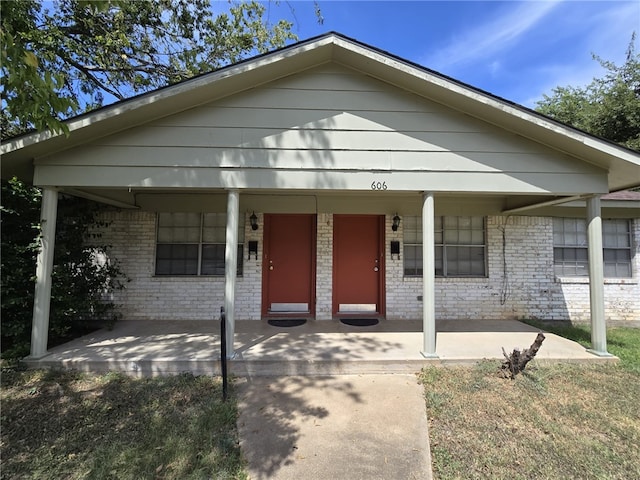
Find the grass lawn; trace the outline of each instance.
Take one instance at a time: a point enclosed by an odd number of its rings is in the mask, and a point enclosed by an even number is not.
[[[610,352],[621,358],[620,365],[583,366],[577,365],[538,366],[530,364],[525,371],[514,380],[505,379],[499,373],[500,361],[486,361],[469,368],[429,368],[423,370],[420,377],[425,387],[434,475],[436,479],[621,479],[640,478],[640,329],[616,328],[608,331]],[[573,339],[589,342],[589,331],[581,327],[569,327],[562,335]]]
[[[237,409],[234,401],[223,403],[221,399],[221,381],[216,378],[187,375],[149,379],[133,379],[120,374],[90,375],[73,372],[61,372],[37,370],[23,371],[4,369],[2,373],[1,409],[2,437],[0,451],[2,460],[1,479],[14,479],[245,479],[246,475],[236,435]]]
[[[610,353],[620,358],[621,367],[630,371],[640,374],[640,328],[618,327],[607,328],[607,346]],[[584,324],[574,325],[567,325],[563,324],[557,325],[527,319],[526,323],[575,341],[588,348],[591,346],[591,336],[589,326]]]

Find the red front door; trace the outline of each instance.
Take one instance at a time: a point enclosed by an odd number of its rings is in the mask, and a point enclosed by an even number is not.
[[[263,285],[262,306],[262,315],[308,315],[314,312],[315,282],[315,215],[299,214],[287,214],[279,215],[265,214],[264,221]]]
[[[384,216],[366,215],[334,215],[333,294],[333,315],[352,314],[384,314],[383,296],[385,275],[384,270],[383,240],[384,232]]]

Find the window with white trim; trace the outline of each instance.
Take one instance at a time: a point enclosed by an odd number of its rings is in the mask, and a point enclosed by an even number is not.
[[[561,277],[580,276],[588,276],[588,261],[587,224],[585,219],[573,218],[553,218],[554,257],[554,274]],[[626,219],[606,219],[602,220],[603,240],[604,276],[608,278],[628,278],[632,276],[631,263],[631,241],[630,222]]]
[[[155,275],[189,276],[206,275],[221,276],[225,274],[226,213],[190,213],[158,213],[157,229],[156,262]],[[238,234],[238,261],[237,274],[242,276],[243,260],[244,222],[240,220]]]
[[[442,277],[486,277],[486,248],[485,221],[484,217],[460,216],[434,217],[435,251],[435,275]],[[403,221],[404,268],[404,276],[422,276],[423,272],[422,243],[422,218],[417,216],[404,216]]]

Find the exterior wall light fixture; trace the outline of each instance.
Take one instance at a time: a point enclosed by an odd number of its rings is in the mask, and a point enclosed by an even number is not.
[[[397,213],[396,213],[392,220],[393,220],[392,227],[393,232],[397,231],[401,220],[401,216],[400,218]]]
[[[254,231],[258,229],[257,217],[254,211],[250,217],[249,217],[252,230],[254,230]]]

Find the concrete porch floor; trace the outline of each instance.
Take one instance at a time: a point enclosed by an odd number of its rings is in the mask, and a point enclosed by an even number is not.
[[[382,320],[375,327],[351,327],[336,321],[311,321],[302,326],[286,328],[270,326],[266,321],[236,321],[235,358],[229,362],[229,373],[238,376],[265,375],[327,375],[346,374],[415,373],[428,364],[472,364],[483,359],[502,359],[502,347],[509,353],[515,348],[524,349],[531,345],[539,330],[521,322],[507,320],[437,321],[436,359],[425,359],[420,352],[423,340],[421,320]],[[118,371],[137,376],[174,374],[188,371],[197,374],[220,374],[220,324],[218,320],[204,321],[186,321],[121,321],[111,330],[101,330],[51,349],[44,358],[27,360],[28,365],[36,367],[71,368],[91,372]],[[553,334],[545,334],[546,338],[536,357],[536,363],[571,362],[597,363],[617,361],[616,357],[597,357],[576,343]]]

